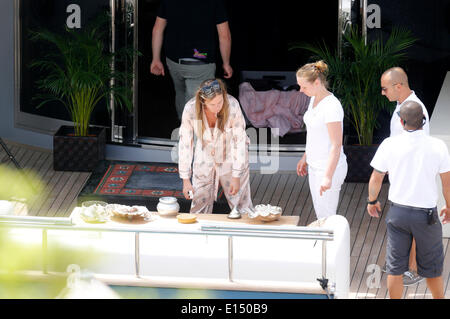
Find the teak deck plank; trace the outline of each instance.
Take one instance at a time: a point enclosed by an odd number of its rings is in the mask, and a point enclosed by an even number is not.
[[[288,175],[285,187],[279,199],[278,206],[282,207],[283,211],[282,215],[293,215],[293,214],[292,210],[288,211],[288,209],[289,199],[295,187],[297,180],[297,176],[294,174],[288,174]]]
[[[305,202],[303,200],[304,196],[303,195],[308,196],[309,191],[309,187],[305,187],[307,184],[306,178],[294,175],[294,183],[287,199],[286,208],[286,212],[290,215],[301,216],[302,214],[301,206],[297,203]]]

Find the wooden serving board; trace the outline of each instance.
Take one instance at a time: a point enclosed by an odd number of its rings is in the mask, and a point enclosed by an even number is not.
[[[281,216],[277,221],[268,222],[258,221],[250,218],[245,214],[239,219],[229,219],[227,214],[196,214],[197,220],[194,224],[203,222],[222,222],[234,224],[260,225],[275,226],[297,226],[299,222],[299,216]],[[126,225],[155,224],[155,222],[151,222],[140,219],[129,220],[116,217],[112,217],[110,221],[104,224],[113,225],[117,224]],[[182,225],[182,224],[178,222],[176,216],[160,216],[156,223],[162,223],[166,224],[168,221],[171,225],[172,222]],[[84,222],[80,216],[81,208],[76,207],[72,213],[71,217],[75,223],[79,224],[79,223],[83,224]],[[185,224],[188,225],[194,225],[192,224]]]
[[[277,221],[268,222],[258,221],[250,218],[245,214],[239,219],[231,219],[227,218],[227,214],[197,214],[197,221],[205,221],[214,222],[212,221],[221,222],[228,222],[238,224],[264,225],[279,226],[286,225],[290,225],[297,226],[299,220],[299,216],[281,216]]]

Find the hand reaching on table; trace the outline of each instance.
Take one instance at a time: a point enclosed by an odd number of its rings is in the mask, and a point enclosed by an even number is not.
[[[192,192],[193,195],[194,191],[194,190],[192,185],[189,179],[183,179],[183,194],[187,200],[192,199],[189,195],[189,192]]]

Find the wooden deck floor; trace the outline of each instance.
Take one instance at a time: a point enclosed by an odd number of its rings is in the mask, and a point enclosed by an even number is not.
[[[342,188],[338,210],[338,214],[345,216],[350,224],[351,234],[351,271],[350,298],[388,298],[386,283],[386,274],[382,275],[378,288],[369,288],[367,282],[372,272],[366,271],[369,265],[376,264],[380,266],[384,265],[386,238],[386,229],[384,217],[378,219],[372,218],[365,211],[365,201],[367,194],[367,184],[359,183],[345,183]],[[75,206],[78,195],[91,173],[69,172],[57,172],[52,169],[52,156],[51,151],[21,145],[6,141],[11,152],[22,167],[32,169],[36,172],[46,186],[49,194],[40,200],[28,204],[28,215],[45,216],[69,216]],[[261,203],[275,205],[282,207],[284,215],[298,215],[300,219],[300,225],[306,225],[315,220],[315,214],[313,208],[307,179],[299,177],[293,172],[280,172],[269,175],[263,175],[256,172],[251,172],[251,191],[254,205]],[[443,242],[445,251],[445,257],[443,278],[446,298],[450,298],[450,246],[449,239],[445,238]],[[416,285],[404,289],[404,298],[432,298],[424,280]],[[388,184],[384,184],[380,196],[384,214],[387,210],[387,200]],[[2,164],[14,167],[4,150],[0,148],[0,160]]]

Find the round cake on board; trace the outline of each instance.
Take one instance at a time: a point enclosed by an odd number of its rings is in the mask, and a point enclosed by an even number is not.
[[[192,223],[196,222],[197,216],[195,214],[181,213],[183,214],[178,214],[177,217],[178,222],[186,224]]]

